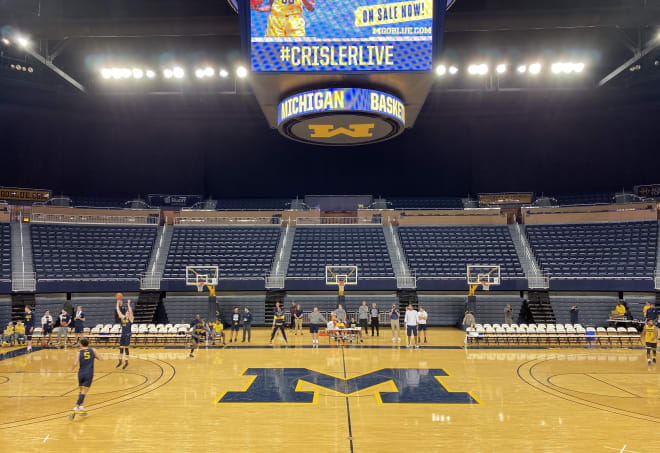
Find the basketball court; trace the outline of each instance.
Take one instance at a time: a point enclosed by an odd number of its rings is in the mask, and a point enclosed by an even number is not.
[[[391,342],[388,330],[382,329],[380,337],[368,338],[363,346],[330,347],[322,341],[319,349],[310,348],[310,335],[290,337],[289,347],[268,345],[269,329],[257,329],[251,346],[201,348],[192,360],[185,349],[133,349],[127,370],[115,369],[116,350],[98,349],[108,360],[97,362],[95,379],[86,402],[90,416],[69,421],[67,416],[77,396],[76,373],[71,370],[75,350],[39,350],[27,356],[18,348],[15,358],[6,353],[0,362],[1,442],[6,451],[70,451],[72,439],[79,451],[108,451],[125,447],[141,451],[218,451],[229,448],[235,451],[303,451],[312,447],[317,451],[395,451],[413,448],[422,451],[659,451],[660,442],[653,433],[660,422],[660,376],[654,367],[647,367],[642,350],[464,349],[462,331],[437,328],[429,330],[431,344],[415,351]]]

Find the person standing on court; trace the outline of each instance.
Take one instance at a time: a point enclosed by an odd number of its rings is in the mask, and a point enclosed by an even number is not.
[[[337,322],[341,322],[346,323],[346,312],[341,304],[339,304],[337,309],[334,312],[337,319]]]
[[[424,343],[427,343],[427,337],[426,332],[427,328],[428,312],[427,313],[421,305],[418,312],[418,333],[417,344],[419,344],[423,332],[424,339]]]
[[[34,314],[29,306],[25,306],[25,314],[24,318],[25,334],[27,338],[27,351],[28,353],[32,351],[32,337],[33,335],[35,322],[34,318]]]
[[[234,342],[238,343],[238,334],[240,326],[240,321],[241,317],[240,316],[238,307],[234,307],[231,319],[230,339],[230,343]]]
[[[374,327],[376,332],[376,336],[379,336],[379,312],[376,303],[372,303],[372,306],[370,310],[371,324],[371,336],[374,336]]]
[[[418,316],[418,312],[414,309],[411,304],[407,306],[404,319],[406,328],[407,340],[407,348],[413,347],[412,342],[415,348],[419,348],[419,345],[417,341],[418,329],[417,330]]]
[[[396,341],[401,342],[400,333],[400,312],[396,305],[397,304],[393,304],[389,314],[392,333],[392,341],[394,342]]]
[[[368,335],[369,308],[367,305],[366,301],[362,300],[362,304],[359,308],[358,313],[358,319],[359,325],[361,329],[360,335],[361,339],[366,334]]]
[[[651,302],[651,307],[646,311],[646,315],[645,319],[648,320],[653,320],[654,323],[657,323],[658,317],[658,311],[655,305],[655,303]]]
[[[71,321],[71,318],[64,307],[63,307],[59,316],[59,324],[60,326],[58,330],[58,347],[61,347],[62,337],[64,337],[64,347],[67,343],[68,331],[68,327]]]
[[[319,338],[318,339],[319,333],[319,327],[323,324],[327,324],[327,322],[323,316],[318,312],[318,307],[314,307],[313,312],[310,314],[309,319],[310,325],[309,323],[310,334],[312,335],[313,347],[318,348]]]
[[[577,306],[573,305],[570,310],[570,320],[571,324],[576,325],[574,324],[579,324],[579,310]]]
[[[78,306],[74,318],[74,332],[76,336],[74,345],[78,344],[80,337],[84,331],[84,326],[85,316],[82,310],[82,306]]]
[[[288,344],[284,328],[285,322],[285,317],[284,313],[281,309],[277,309],[279,310],[274,314],[273,319],[273,328],[270,339],[271,345],[277,331],[280,330],[285,343]]]
[[[298,335],[298,331],[302,337],[303,333],[302,329],[303,323],[303,315],[304,313],[299,303],[296,307],[295,318],[295,335]]]
[[[48,336],[47,345],[50,345],[53,329],[53,323],[54,325],[53,319],[48,310],[46,310],[44,315],[41,319],[42,331],[42,342]]]
[[[246,333],[247,337],[248,344],[251,340],[251,325],[253,320],[253,316],[248,307],[245,307],[243,317],[242,315],[243,333],[242,342],[246,342]]]
[[[72,372],[79,365],[78,375],[79,391],[78,399],[75,406],[69,415],[69,419],[73,420],[78,413],[83,416],[87,415],[83,403],[87,393],[92,383],[94,375],[94,360],[102,360],[101,355],[97,353],[95,349],[89,347],[89,340],[83,337],[80,343],[80,348],[75,361],[72,367]]]
[[[504,311],[504,324],[508,325],[512,325],[513,324],[512,315],[512,309],[510,304],[507,304]]]
[[[295,330],[295,315],[297,308],[297,304],[292,300],[290,308],[290,328],[292,332]]]

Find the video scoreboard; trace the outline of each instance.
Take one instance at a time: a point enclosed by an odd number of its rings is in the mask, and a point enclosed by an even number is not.
[[[250,0],[249,38],[251,67],[254,72],[325,72],[392,71],[427,71],[432,69],[434,29],[434,0]]]

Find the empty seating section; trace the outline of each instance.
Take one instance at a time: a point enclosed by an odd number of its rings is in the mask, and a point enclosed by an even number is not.
[[[157,228],[153,226],[105,226],[32,224],[31,229],[35,271],[38,279],[69,280],[96,280],[137,279],[147,266],[157,233]]]
[[[458,279],[466,279],[467,265],[500,265],[502,278],[524,278],[524,272],[519,262],[515,248],[508,230],[506,226],[400,226],[399,231],[402,246],[408,259],[409,267],[416,272],[418,277],[454,277]]]
[[[425,198],[414,198],[389,198],[387,199],[390,205],[393,209],[463,209],[463,204],[461,198],[447,197]]]
[[[653,277],[656,260],[658,222],[643,222],[573,224],[531,225],[526,229],[529,242],[541,267],[552,277]]]
[[[9,322],[11,322],[12,310],[12,303],[11,298],[7,297],[0,297],[0,329],[4,329]]]
[[[283,198],[275,199],[266,198],[264,199],[221,199],[217,200],[216,207],[217,210],[278,210],[290,208],[291,199]]]
[[[394,277],[394,273],[392,268],[382,227],[305,227],[300,226],[296,228],[287,277],[324,277],[326,265],[358,265],[358,277]]]
[[[177,279],[185,279],[185,266],[190,265],[218,265],[220,278],[233,278],[263,277],[269,270],[277,248],[281,231],[281,227],[175,227],[172,238],[164,274],[164,278]]]
[[[69,280],[98,280],[137,279],[147,266],[156,237],[157,230],[155,226],[101,226],[32,224],[32,249],[34,256],[34,266],[38,279]]]
[[[11,229],[9,223],[0,223],[0,280],[7,280],[11,279]]]
[[[559,195],[555,197],[560,206],[580,205],[597,204],[604,204],[613,203],[614,193],[594,193],[590,194],[575,194]]]

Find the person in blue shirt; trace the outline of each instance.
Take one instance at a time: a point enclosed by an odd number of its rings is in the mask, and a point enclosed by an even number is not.
[[[87,413],[83,405],[84,399],[90,388],[94,377],[94,360],[102,360],[101,355],[93,348],[89,348],[89,340],[83,337],[80,342],[80,349],[77,354],[76,359],[71,369],[74,371],[76,367],[79,367],[78,373],[79,395],[75,406],[69,415],[70,420],[74,419],[76,415],[86,416]]]
[[[34,330],[34,314],[29,306],[25,305],[25,310],[24,322],[25,328],[25,333],[27,340],[27,351],[28,353],[32,351],[32,338]]]
[[[125,361],[122,369],[126,369],[128,365],[129,351],[132,333],[132,326],[134,319],[133,312],[131,306],[131,301],[127,299],[127,305],[126,310],[123,314],[119,300],[117,303],[116,311],[120,321],[121,329],[121,335],[119,345],[119,361],[115,368],[121,367],[122,359],[125,356]]]
[[[399,310],[396,306],[396,304],[392,304],[392,307],[389,314],[390,318],[392,333],[393,336],[392,339],[393,342],[397,341],[399,342],[401,341],[400,332],[400,314]]]
[[[645,319],[646,320],[653,320],[657,325],[658,317],[658,310],[653,302],[651,302],[651,306],[650,308],[646,310]]]
[[[251,326],[253,319],[253,314],[249,311],[248,307],[244,307],[244,312],[242,316],[243,334],[242,342],[246,342],[246,333],[247,335],[247,340],[249,344],[251,337]]]
[[[84,330],[84,326],[85,316],[82,310],[82,306],[78,306],[75,313],[74,318],[74,332],[76,336],[75,339],[75,344],[78,344],[79,340],[82,335]]]
[[[571,307],[570,314],[570,320],[571,324],[576,325],[574,324],[579,324],[579,311],[578,306],[574,305]]]
[[[303,315],[304,313],[302,309],[300,304],[297,304],[295,314],[295,335],[297,336],[299,331],[302,337],[303,334],[303,329],[302,331],[303,321]]]

